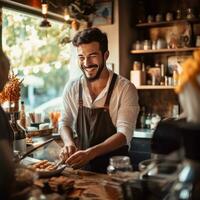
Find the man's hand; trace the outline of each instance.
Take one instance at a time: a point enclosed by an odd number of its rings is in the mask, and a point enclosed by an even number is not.
[[[74,145],[66,145],[61,149],[60,156],[59,154],[61,160],[65,161],[73,154],[77,151],[77,147]]]
[[[72,167],[76,169],[79,168],[83,167],[86,164],[91,160],[95,157],[94,156],[91,151],[92,150],[87,149],[85,150],[80,150],[76,152],[67,159],[66,162],[68,164]]]

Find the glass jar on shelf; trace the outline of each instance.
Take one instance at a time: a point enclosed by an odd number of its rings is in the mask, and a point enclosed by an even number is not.
[[[162,14],[157,14],[155,18],[156,23],[157,22],[159,22],[163,21],[163,17]]]
[[[173,14],[171,12],[167,12],[166,15],[165,19],[168,23],[169,22],[173,20]]]
[[[142,49],[141,46],[140,41],[138,39],[133,45],[133,47],[132,48],[136,50],[141,50]]]
[[[141,63],[138,61],[134,61],[133,64],[133,70],[141,70]]]
[[[176,11],[176,20],[180,20],[182,17],[181,10],[179,9],[177,10]]]
[[[148,23],[152,23],[154,20],[154,19],[153,15],[148,15],[147,17],[147,21]]]
[[[190,8],[187,9],[187,13],[186,17],[187,19],[191,19],[195,18],[194,13],[193,15],[193,10]]]
[[[156,50],[157,48],[157,42],[158,41],[154,40],[152,42],[152,50]]]
[[[197,35],[196,38],[196,45],[195,43],[196,47],[200,47],[200,35]]]
[[[151,41],[149,40],[144,40],[143,47],[144,50],[150,50],[152,47]]]

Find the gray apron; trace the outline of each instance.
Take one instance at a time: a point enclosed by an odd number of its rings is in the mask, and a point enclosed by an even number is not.
[[[79,84],[79,105],[77,121],[76,127],[77,131],[78,139],[78,145],[79,149],[84,150],[88,148],[98,144],[101,143],[114,134],[116,134],[116,128],[113,124],[109,113],[109,106],[110,100],[117,76],[118,75],[114,74],[113,75],[104,106],[105,107],[97,108],[91,108],[85,107],[83,106],[82,93],[82,86],[80,81]],[[113,151],[95,158],[95,159],[91,160],[83,169],[95,172],[102,173],[106,173],[107,166],[109,165],[109,158],[116,155],[128,155],[128,147],[129,146],[125,145]]]

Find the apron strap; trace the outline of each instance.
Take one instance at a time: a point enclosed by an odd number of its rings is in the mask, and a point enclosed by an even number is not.
[[[108,109],[109,107],[110,100],[113,90],[117,77],[117,75],[118,74],[114,73],[109,87],[108,92],[104,106],[104,108]],[[79,107],[82,107],[83,105],[82,93],[82,89],[81,80],[79,82]]]
[[[79,107],[82,107],[83,105],[82,93],[82,89],[81,80],[79,82]]]
[[[117,75],[118,74],[114,73],[109,87],[108,92],[104,106],[106,110],[107,108],[108,110],[109,106],[110,100],[113,90],[117,77]]]

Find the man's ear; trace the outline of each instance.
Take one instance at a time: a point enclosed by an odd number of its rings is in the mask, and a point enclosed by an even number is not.
[[[104,54],[104,59],[107,60],[109,56],[109,51],[107,50]]]

